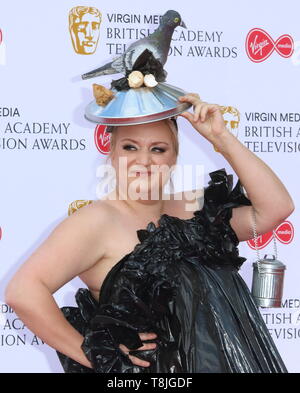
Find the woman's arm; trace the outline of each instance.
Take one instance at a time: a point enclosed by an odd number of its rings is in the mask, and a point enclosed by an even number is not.
[[[180,114],[191,122],[194,128],[203,136],[212,143],[230,164],[240,180],[255,211],[257,232],[259,234],[265,233],[273,229],[288,217],[294,211],[294,204],[292,198],[283,184],[270,167],[245,146],[233,135],[227,130],[225,124],[219,105],[209,104],[200,100],[199,96],[195,93],[191,93],[179,98],[180,101],[190,101],[194,106],[194,114],[187,112]],[[247,240],[253,238],[252,225],[252,217],[251,206],[244,206],[233,209],[232,217],[230,223],[237,235],[240,241]]]
[[[101,242],[108,218],[108,214],[105,208],[91,204],[78,210],[59,224],[50,235],[19,269],[8,284],[5,293],[6,301],[15,311],[28,328],[50,346],[86,366],[91,367],[81,348],[83,338],[67,321],[52,296],[58,289],[78,275],[94,266],[103,256],[105,252],[103,242]]]
[[[215,145],[220,152],[229,163],[237,175],[246,191],[247,196],[250,200],[255,211],[257,230],[258,234],[263,234],[273,229],[286,219],[294,211],[294,204],[290,195],[284,185],[268,165],[241,143],[236,137],[226,130],[215,141]],[[250,205],[237,208],[233,209],[232,217],[230,222],[240,241],[247,240],[253,238],[252,223],[253,219]]]
[[[28,278],[22,285],[22,298],[15,301],[13,289],[14,284],[10,284],[9,294],[8,292],[6,302],[11,306],[19,317],[33,333],[51,347],[68,356],[83,365],[92,368],[91,364],[80,347],[84,338],[66,319],[55,301],[48,288],[36,280],[30,281]]]

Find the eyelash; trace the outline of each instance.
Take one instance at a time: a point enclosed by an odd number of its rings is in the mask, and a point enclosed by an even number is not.
[[[127,145],[129,144],[125,145],[124,144],[123,149],[128,150],[127,148],[134,147],[136,146],[131,145]],[[166,151],[164,148],[155,147],[155,149],[157,149],[162,153]]]

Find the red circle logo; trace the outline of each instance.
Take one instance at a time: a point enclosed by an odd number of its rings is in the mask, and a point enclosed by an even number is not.
[[[267,32],[262,29],[258,28],[254,28],[248,32],[245,45],[247,56],[254,62],[261,62],[265,60],[276,50],[279,55],[286,58],[290,57],[293,53],[294,49],[294,43],[293,39],[290,35],[286,34],[280,36],[275,42]]]
[[[95,144],[99,152],[103,154],[108,154],[110,150],[110,133],[106,133],[107,126],[103,125],[97,125],[94,132],[94,138]]]
[[[274,235],[278,241],[279,241],[284,244],[290,244],[294,237],[294,228],[291,222],[289,221],[283,221],[275,230],[274,228]],[[257,237],[257,249],[261,249],[265,247],[272,241],[273,237],[273,232],[271,231],[270,231],[266,233],[258,236]],[[249,247],[255,250],[255,243],[254,239],[251,239],[246,242],[249,246]]]

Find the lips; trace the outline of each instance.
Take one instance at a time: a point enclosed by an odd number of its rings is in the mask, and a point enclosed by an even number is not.
[[[151,175],[152,172],[151,171],[147,172],[138,171],[136,172],[135,173],[136,176],[145,175]]]

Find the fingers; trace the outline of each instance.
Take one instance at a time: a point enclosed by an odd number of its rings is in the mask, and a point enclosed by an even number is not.
[[[178,115],[181,116],[185,118],[191,122],[195,121],[193,119],[193,114],[189,112],[184,112]]]
[[[200,104],[196,106],[194,110],[194,112],[193,121],[197,121],[199,118],[200,113],[203,112],[203,108],[205,108],[205,105],[201,104]]]
[[[194,112],[193,116],[190,112],[184,112],[179,115],[180,117],[180,115],[192,122],[196,122],[199,120],[202,122],[204,122],[206,118],[208,112],[211,113],[215,112],[216,110],[220,110],[221,112],[221,108],[219,105],[215,104],[208,104],[207,102],[201,101],[200,96],[196,93],[189,93],[187,94],[179,97],[178,100],[183,101],[181,102],[187,101],[193,104]]]
[[[208,112],[211,114],[212,114],[217,111],[220,110],[220,106],[217,104],[207,104],[206,106],[202,108],[201,113],[201,121],[204,121]],[[221,114],[221,111],[220,112]]]
[[[150,362],[142,360],[135,356],[129,354],[130,349],[125,346],[126,345],[120,344],[119,347],[129,358],[132,362],[133,364],[144,367],[148,367],[150,366]],[[139,335],[142,341],[153,339],[157,337],[158,336],[154,333],[139,333]],[[156,343],[146,343],[144,344],[136,350],[148,350],[155,349],[157,345]]]
[[[193,106],[194,110],[194,115],[192,116],[189,112],[185,112],[181,115],[191,121],[195,122],[199,119],[199,115],[201,111],[203,105],[208,103],[201,101],[199,94],[195,93],[189,93],[187,94],[179,97],[178,100],[182,102],[189,102],[194,105]]]
[[[155,349],[157,345],[156,343],[147,343],[142,346],[143,347],[138,348],[138,350],[148,350]]]
[[[193,105],[197,103],[199,101],[201,102],[200,96],[196,93],[189,93],[183,96],[178,97],[178,100],[182,102],[187,101],[193,104]]]
[[[144,344],[142,344],[144,345],[140,347],[136,350],[148,350],[155,349],[157,345],[156,343],[146,343]],[[120,344],[119,346],[122,351],[127,354],[129,353],[130,349],[125,346],[126,345]]]
[[[149,340],[149,339],[153,339],[157,338],[157,335],[154,333],[139,333],[139,336],[142,341]]]
[[[150,366],[150,362],[142,360],[135,356],[129,354],[129,352],[130,350],[126,347],[124,345],[120,344],[119,347],[124,353],[126,355],[127,355],[129,359],[130,359],[133,364],[144,367],[148,367]]]
[[[202,121],[202,123],[205,119],[209,108],[209,105],[202,105],[199,112],[200,116],[199,117],[200,121]]]
[[[144,367],[148,367],[150,366],[150,362],[146,361],[143,360],[131,355],[128,355],[129,358],[133,364],[139,366]]]

